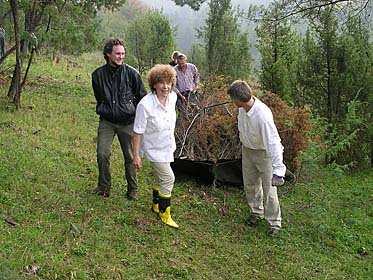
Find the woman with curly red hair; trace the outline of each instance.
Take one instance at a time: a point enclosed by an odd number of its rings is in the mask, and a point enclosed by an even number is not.
[[[147,77],[149,86],[152,92],[144,97],[137,106],[136,115],[134,126],[134,134],[133,138],[134,144],[134,164],[136,169],[140,169],[142,165],[140,154],[140,150],[151,164],[154,171],[155,179],[156,183],[153,187],[153,200],[152,211],[158,214],[163,223],[174,228],[179,227],[171,217],[170,209],[171,203],[171,193],[174,185],[175,177],[170,165],[174,160],[174,153],[176,146],[174,134],[176,119],[176,112],[175,108],[177,96],[173,89],[176,82],[176,73],[172,66],[157,64],[149,72]]]

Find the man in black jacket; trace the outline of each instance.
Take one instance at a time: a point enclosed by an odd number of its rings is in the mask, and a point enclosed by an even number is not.
[[[92,74],[92,85],[95,97],[97,102],[96,107],[96,112],[100,117],[97,138],[97,159],[99,174],[97,187],[89,192],[106,197],[110,195],[111,180],[110,167],[110,161],[111,147],[114,138],[116,134],[119,140],[125,163],[125,174],[127,182],[127,199],[132,200],[137,200],[137,184],[136,171],[133,162],[133,124],[136,110],[136,106],[142,97],[146,95],[146,91],[140,75],[133,67],[123,63],[125,54],[125,46],[123,41],[119,39],[109,39],[104,47],[103,54],[106,61],[106,64],[96,69]]]

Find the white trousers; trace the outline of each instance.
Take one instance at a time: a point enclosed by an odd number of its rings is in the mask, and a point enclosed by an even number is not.
[[[160,187],[159,192],[164,195],[171,195],[175,179],[175,177],[172,169],[169,162],[151,162],[152,167],[153,167],[155,179],[155,185],[159,186]]]
[[[272,181],[273,171],[271,158],[267,156],[266,150],[255,150],[242,146],[242,164],[244,187],[248,204],[251,214],[267,220],[271,227],[277,227],[281,228],[281,211],[277,193],[277,187],[272,186]]]

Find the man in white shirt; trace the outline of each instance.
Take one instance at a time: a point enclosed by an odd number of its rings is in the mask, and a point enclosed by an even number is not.
[[[258,99],[252,95],[252,90],[245,81],[237,80],[231,84],[228,89],[228,93],[234,104],[239,108],[238,119],[238,126],[240,139],[242,143],[242,164],[244,187],[249,208],[251,213],[247,223],[250,226],[256,226],[261,219],[266,219],[269,224],[269,235],[276,236],[279,234],[281,227],[281,212],[277,192],[277,186],[283,185],[286,168],[283,162],[283,147],[270,109]]]

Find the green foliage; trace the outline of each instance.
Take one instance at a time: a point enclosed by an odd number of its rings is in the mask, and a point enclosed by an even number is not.
[[[205,0],[172,0],[176,3],[175,4],[182,6],[187,5],[191,7],[192,9],[197,10],[200,8],[201,4],[202,4],[207,1]]]
[[[277,94],[285,100],[292,100],[296,93],[296,67],[298,64],[299,40],[290,26],[289,21],[282,19],[283,15],[283,11],[280,10],[280,4],[276,1],[269,6],[256,28],[258,39],[257,47],[261,55],[261,65],[259,77],[259,81],[265,89]]]
[[[60,53],[71,54],[78,54],[80,53],[94,50],[100,41],[99,32],[99,21],[90,13],[86,13],[86,11],[79,6],[73,5],[67,5],[64,9],[54,14],[51,28],[49,32],[44,33],[40,38],[43,43],[42,47],[47,47],[48,52],[52,51]]]
[[[100,38],[99,27],[99,23],[96,16],[99,9],[105,9],[113,11],[125,4],[127,0],[83,1],[68,1],[59,0],[55,1],[19,1],[20,28],[21,39],[25,40],[27,45],[32,33],[34,33],[38,39],[39,49],[49,52],[58,52],[71,54],[75,54],[93,50],[95,49]],[[6,23],[8,39],[14,40],[13,34],[13,23],[11,17],[3,17]],[[8,1],[0,4],[4,11],[11,10]]]
[[[370,123],[366,123],[366,116],[360,113],[366,111],[367,104],[355,99],[348,103],[348,110],[345,121],[333,127],[326,140],[329,146],[326,152],[327,162],[331,162],[340,166],[344,166],[345,171],[354,167],[367,165],[367,162],[370,149],[370,141],[369,134],[372,124]],[[370,113],[367,118],[370,119]]]
[[[247,32],[240,32],[238,25],[238,17],[233,10],[231,5],[230,0],[213,0],[209,2],[209,13],[204,27],[199,32],[199,37],[203,38],[205,42],[205,47],[208,70],[208,74],[221,75],[244,79],[250,74],[252,61],[250,51],[250,46]]]
[[[138,1],[127,1],[125,5],[124,5],[119,9],[115,11],[109,11],[105,9],[98,12],[98,18],[100,22],[100,38],[117,37],[127,40],[127,29],[130,22],[134,20],[138,16],[149,11],[149,8],[142,4]]]
[[[140,72],[141,73],[150,68],[155,64],[160,63],[168,63],[170,59],[170,55],[174,49],[174,37],[172,28],[168,19],[158,11],[154,10],[137,16],[128,26],[127,39],[130,51],[135,60],[135,64]]]
[[[346,24],[338,28],[338,18],[334,15],[333,8],[325,8],[313,23],[304,40],[299,73],[299,81],[300,89],[299,94],[295,97],[296,103],[311,106],[312,110],[326,119],[329,125],[329,135],[324,140],[330,144],[325,155],[328,162],[349,166],[354,166],[364,165],[370,149],[372,136],[372,128],[370,124],[362,128],[362,125],[372,123],[372,117],[370,113],[372,109],[373,82],[371,78],[373,69],[373,50],[369,38],[369,33],[360,18],[349,17]]]
[[[368,104],[358,101],[356,97],[355,99],[348,103],[348,113],[345,121],[338,124],[332,124],[326,119],[313,114],[312,118],[312,129],[309,136],[310,141],[307,152],[302,155],[301,160],[309,163],[313,163],[315,167],[320,164],[323,165],[329,165],[339,172],[347,172],[358,167],[363,168],[368,167],[368,159],[370,148],[369,133],[372,129],[371,124],[366,122],[366,116],[360,113],[367,110]],[[372,116],[369,113],[369,118]]]
[[[196,65],[197,65],[198,69],[200,73],[208,73],[208,65],[206,57],[206,54],[204,46],[200,44],[195,44],[197,45],[193,45],[191,50],[189,51],[188,60],[190,62]]]

